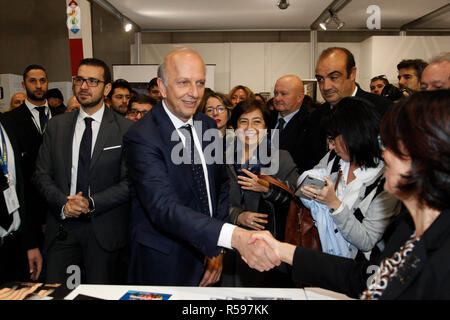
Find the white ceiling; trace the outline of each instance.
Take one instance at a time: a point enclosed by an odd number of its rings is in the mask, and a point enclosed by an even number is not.
[[[280,10],[277,6],[278,0],[157,0],[108,0],[108,2],[124,15],[136,23],[144,31],[193,30],[203,31],[248,30],[309,30],[310,26],[332,2],[332,0],[289,0],[290,6],[285,10]],[[347,25],[341,30],[367,30],[366,21],[369,15],[366,11],[369,5],[378,5],[381,10],[381,29],[398,29],[403,25],[423,16],[449,3],[447,0],[353,0],[337,14]],[[450,11],[423,24],[415,27],[415,29],[450,29]]]

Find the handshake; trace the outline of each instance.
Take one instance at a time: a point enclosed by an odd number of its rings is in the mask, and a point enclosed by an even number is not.
[[[284,262],[292,265],[293,256],[296,246],[287,243],[283,243],[275,239],[269,231],[249,231],[238,227],[233,231],[232,242],[232,247],[238,250],[243,260],[252,268],[261,272],[270,270]]]

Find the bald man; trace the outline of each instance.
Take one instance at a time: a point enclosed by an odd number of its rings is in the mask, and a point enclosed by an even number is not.
[[[15,93],[11,98],[10,107],[8,111],[12,110],[20,106],[24,102],[27,97],[25,93]]]
[[[65,113],[71,112],[75,110],[79,110],[81,106],[76,97],[77,96],[72,96],[69,100],[67,104],[67,109],[66,107]]]
[[[306,106],[302,106],[304,98],[304,88],[302,80],[297,75],[287,75],[278,79],[274,88],[274,107],[277,112],[276,120],[272,127],[280,130],[279,141],[279,148],[288,151],[294,160],[300,173],[313,167],[320,159],[320,154],[315,154],[310,145],[309,115],[309,111]]]
[[[131,233],[131,255],[129,273],[129,283],[143,285],[194,286],[207,286],[216,283],[220,278],[222,266],[221,248],[236,248],[249,265],[263,271],[280,264],[280,260],[266,244],[248,245],[251,231],[229,224],[228,205],[229,183],[224,163],[210,162],[206,150],[211,148],[211,143],[220,142],[216,122],[205,114],[196,112],[205,90],[205,66],[201,57],[194,50],[182,48],[170,52],[158,68],[158,85],[163,99],[130,129],[124,138],[131,189],[132,206],[130,227]],[[201,141],[207,129],[209,134],[217,134],[213,140]],[[196,160],[194,164],[190,161],[192,155]],[[182,149],[183,157],[179,156]]]
[[[420,87],[422,91],[427,91],[443,89],[450,89],[450,52],[446,52],[436,57],[431,60],[429,65],[423,70],[420,81]]]
[[[325,155],[328,150],[328,147],[325,130],[321,125],[322,120],[339,101],[345,97],[355,96],[364,99],[374,106],[381,116],[382,116],[392,103],[391,101],[381,96],[367,92],[361,89],[356,82],[356,74],[357,70],[354,57],[348,49],[340,47],[331,47],[324,50],[321,54],[316,65],[315,76],[322,96],[326,102],[324,103],[311,114],[312,135],[314,140],[313,145],[317,153]]]

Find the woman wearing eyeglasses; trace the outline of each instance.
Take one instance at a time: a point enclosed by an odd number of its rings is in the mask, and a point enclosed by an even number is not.
[[[348,97],[341,100],[332,110],[324,123],[328,136],[328,144],[330,150],[314,168],[303,173],[299,179],[300,184],[306,175],[312,175],[323,179],[327,182],[323,188],[317,189],[311,186],[301,187],[301,200],[311,211],[312,215],[316,220],[323,251],[332,254],[360,260],[368,260],[372,251],[382,251],[384,247],[383,236],[387,227],[395,215],[401,210],[400,201],[383,189],[385,164],[382,159],[379,141],[379,116],[374,106],[359,97]]]
[[[222,137],[224,138],[227,127],[228,122],[231,116],[231,110],[232,106],[230,101],[227,96],[221,93],[217,92],[209,92],[208,96],[202,109],[204,113],[215,120]]]
[[[279,242],[266,232],[252,235],[254,239],[262,239],[271,245],[283,262],[293,265],[293,278],[297,281],[344,293],[349,296],[364,299],[391,300],[395,299],[410,300],[414,299],[425,300],[450,299],[450,131],[450,90],[416,92],[408,99],[389,109],[383,118],[380,132],[384,147],[383,156],[386,162],[386,181],[383,188],[403,202],[408,211],[401,214],[385,250],[378,256],[367,262],[358,262]]]

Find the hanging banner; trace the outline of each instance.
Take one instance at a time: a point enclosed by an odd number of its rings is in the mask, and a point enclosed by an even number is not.
[[[67,24],[69,39],[71,61],[72,77],[76,75],[77,68],[80,62],[83,58],[83,46],[81,28],[81,12],[80,8],[78,4],[75,0],[66,0],[67,8]]]

